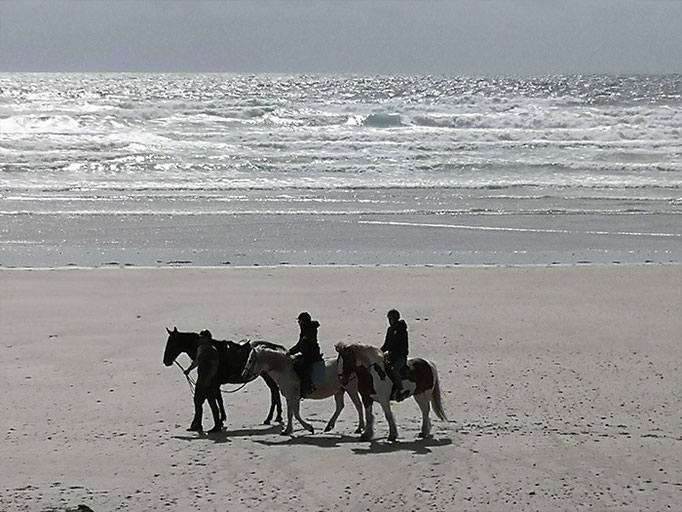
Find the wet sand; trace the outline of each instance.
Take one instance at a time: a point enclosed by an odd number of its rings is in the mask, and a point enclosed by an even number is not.
[[[31,267],[127,265],[144,266],[192,265],[196,266],[307,265],[441,264],[446,265],[578,263],[665,263],[682,261],[682,230],[678,214],[588,215],[510,214],[506,215],[367,214],[322,215],[318,214],[283,215],[271,214],[159,214],[149,215],[49,214],[13,215],[3,216],[4,229],[0,245],[0,267]]]

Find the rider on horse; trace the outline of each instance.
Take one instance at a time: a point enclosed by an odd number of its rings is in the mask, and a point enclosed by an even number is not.
[[[313,364],[323,360],[317,337],[317,333],[320,323],[311,319],[310,313],[302,312],[297,318],[300,329],[300,334],[298,342],[288,351],[289,355],[301,354],[294,359],[294,368],[301,382],[301,397],[305,397],[312,393],[315,389],[312,380],[312,370]]]
[[[404,393],[402,385],[401,371],[406,366],[408,353],[408,335],[406,322],[400,318],[400,314],[396,309],[391,309],[387,314],[387,318],[389,323],[384,344],[382,345],[381,349],[385,356],[386,366],[387,373],[393,382],[395,387],[395,396],[397,401],[403,400],[409,393]]]

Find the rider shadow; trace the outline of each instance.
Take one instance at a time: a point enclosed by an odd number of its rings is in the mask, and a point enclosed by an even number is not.
[[[217,444],[221,444],[225,443],[232,442],[228,437],[228,433],[224,430],[220,432],[214,432],[210,433],[206,432],[199,432],[194,435],[180,435],[172,436],[172,438],[187,441],[211,441]]]
[[[353,453],[360,455],[390,453],[402,451],[411,451],[417,455],[425,455],[433,452],[431,448],[443,447],[451,445],[453,441],[449,438],[438,439],[430,438],[425,439],[420,439],[412,441],[371,441],[368,447],[364,448],[352,448]]]
[[[338,447],[343,444],[358,442],[358,436],[350,436],[341,434],[333,436],[325,435],[327,436],[302,435],[298,437],[291,437],[282,441],[256,440],[254,442],[270,447],[271,446],[315,446],[321,448],[333,448]]]

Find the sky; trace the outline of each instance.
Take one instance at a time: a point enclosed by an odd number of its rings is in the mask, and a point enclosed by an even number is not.
[[[80,71],[302,73],[325,72],[383,74],[505,74],[524,75],[578,73],[682,73],[682,0],[0,0],[0,71]]]

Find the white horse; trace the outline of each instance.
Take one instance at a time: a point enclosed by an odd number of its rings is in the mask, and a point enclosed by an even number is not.
[[[302,419],[300,415],[300,380],[293,368],[293,359],[284,352],[273,350],[263,347],[256,347],[252,351],[245,365],[244,374],[257,375],[267,372],[279,386],[281,392],[285,398],[287,405],[287,424],[281,435],[289,435],[293,432],[292,421],[294,415],[299,423],[311,433],[315,433],[313,427]],[[338,378],[337,360],[332,358],[316,364],[323,365],[323,370],[313,372],[313,382],[316,388],[306,399],[322,399],[334,396],[336,404],[336,409],[323,431],[327,432],[334,428],[336,420],[344,407],[344,392],[349,395],[358,413],[359,421],[356,433],[362,432],[365,427],[362,407],[358,393],[357,382],[352,381],[343,387]],[[322,370],[322,368],[314,368],[314,370]]]
[[[350,383],[353,375],[357,376],[358,388],[365,406],[366,428],[362,435],[362,440],[371,440],[373,436],[374,417],[372,411],[373,402],[377,401],[381,405],[389,425],[388,441],[397,440],[398,432],[390,404],[393,383],[386,371],[383,353],[376,347],[368,345],[340,342],[335,347],[339,355],[339,379],[342,383]],[[419,437],[425,438],[431,436],[431,423],[429,418],[430,406],[432,405],[436,416],[443,420],[447,420],[442,404],[439,382],[435,365],[427,360],[412,357],[407,363],[411,373],[411,378],[402,381],[404,390],[409,392],[408,396],[413,396],[422,411],[422,425]]]

